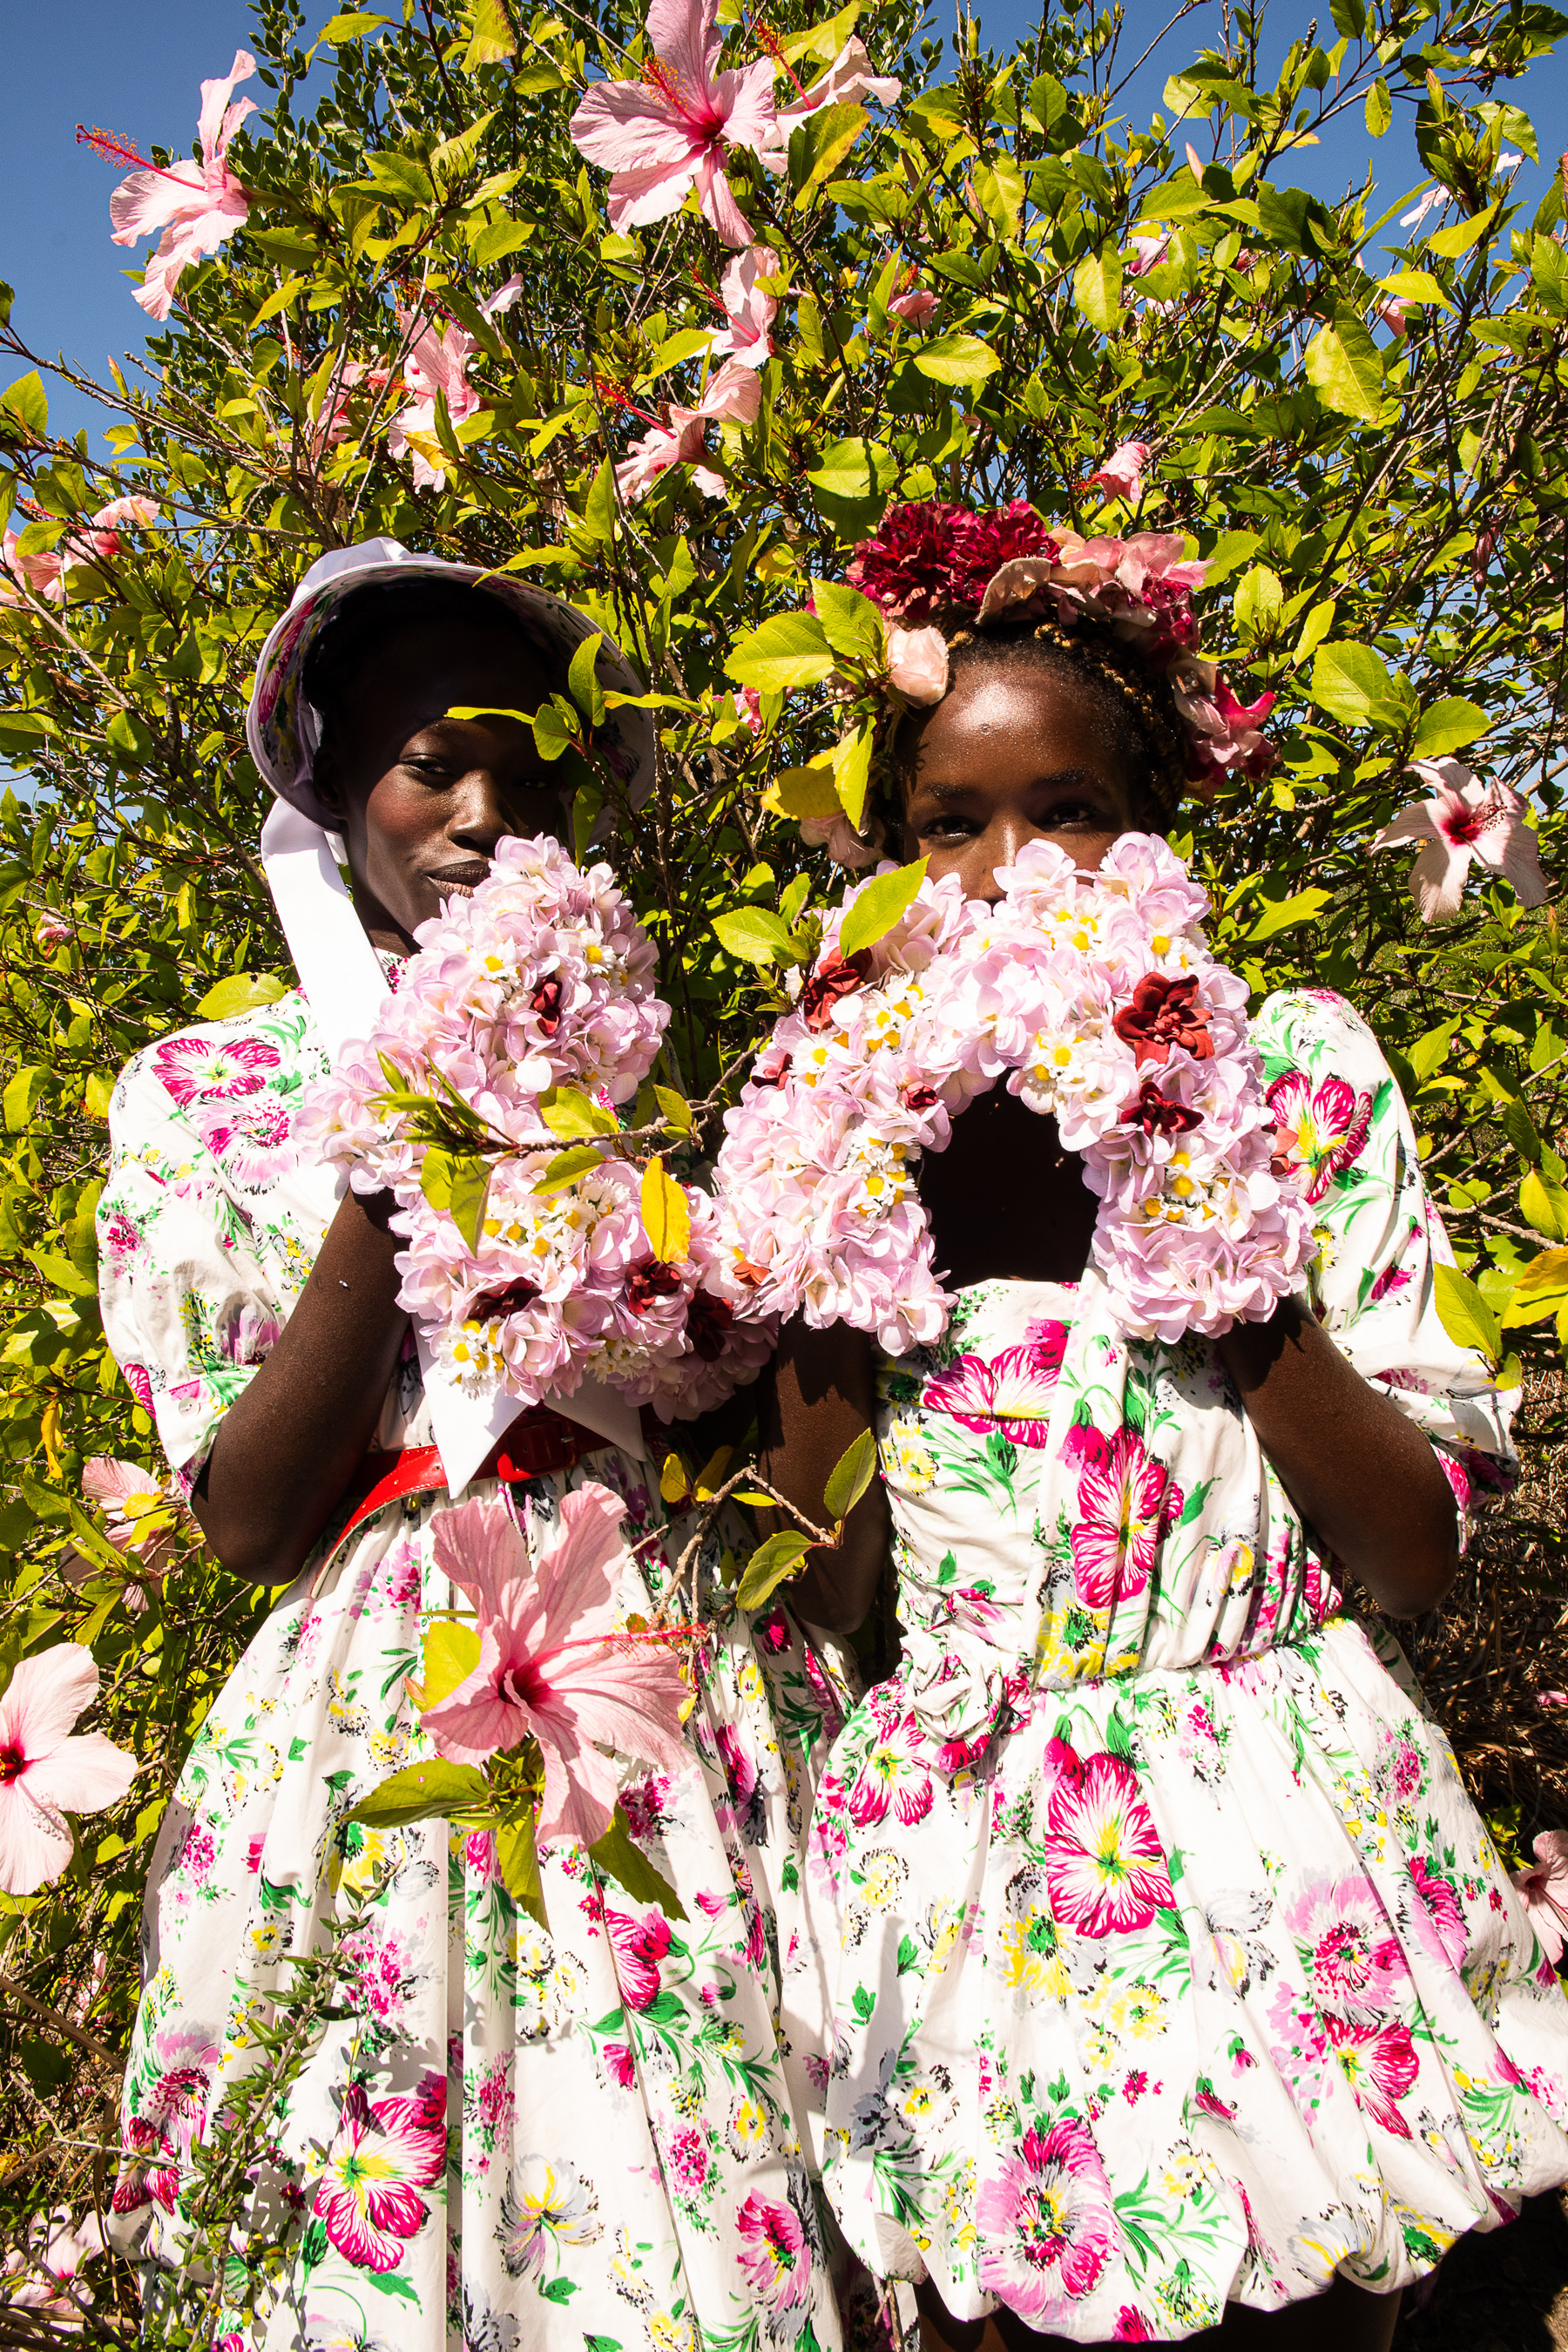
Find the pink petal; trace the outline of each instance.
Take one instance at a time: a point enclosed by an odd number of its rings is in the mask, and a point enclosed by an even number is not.
[[[699,159],[695,177],[701,212],[725,243],[733,248],[742,248],[752,241],[752,228],[735,199],[723,169],[722,156],[710,151]]]
[[[750,425],[755,422],[760,412],[761,386],[757,371],[732,358],[713,376],[695,413],[700,416]]]
[[[1519,822],[1510,831],[1500,861],[1501,874],[1512,884],[1521,905],[1530,908],[1544,904],[1549,895],[1546,878],[1541,865],[1538,835],[1533,828]]]
[[[1410,887],[1423,921],[1430,924],[1454,918],[1460,909],[1470,857],[1469,846],[1455,847],[1441,840],[1434,840],[1419,854],[1411,869]]]
[[[542,1635],[541,1648],[554,1649],[559,1643],[599,1628],[595,1622],[615,1599],[615,1583],[610,1573],[612,1564],[618,1570],[626,1554],[620,1530],[626,1512],[624,1500],[600,1483],[589,1481],[560,1500],[556,1538],[538,1559],[534,1581]]]
[[[528,1549],[506,1503],[500,1499],[489,1502],[470,1501],[437,1517],[431,1531],[434,1563],[478,1607],[482,1623],[489,1619],[510,1626],[514,1622],[513,1613],[530,1581]]]
[[[536,1672],[547,1686],[531,1705],[542,1738],[567,1750],[584,1742],[597,1742],[677,1773],[690,1759],[679,1728],[679,1710],[687,1695],[677,1661],[665,1651],[650,1656],[646,1650],[600,1651],[584,1649],[551,1654],[538,1662]]]
[[[778,122],[773,93],[773,68],[770,60],[763,59],[745,68],[719,75],[717,85],[719,107],[724,120],[724,137],[731,146],[744,146],[763,157],[766,148],[777,145]]]
[[[134,1756],[112,1744],[102,1733],[93,1733],[64,1738],[37,1764],[29,1764],[20,1778],[30,1797],[43,1806],[75,1811],[92,1811],[114,1803],[126,1794],[140,1769]]]
[[[622,171],[612,179],[607,192],[609,218],[617,234],[627,227],[653,225],[679,209],[697,175],[698,164],[694,159],[676,167],[656,164]]]
[[[58,1816],[47,1813],[32,1801],[20,1780],[0,1784],[0,1890],[13,1895],[26,1895],[61,1874],[71,1857],[72,1841],[68,1828]]]
[[[589,1846],[609,1827],[621,1780],[621,1769],[614,1760],[574,1741],[565,1751],[541,1738],[546,1773],[535,1834],[539,1843],[545,1846],[567,1835]]]
[[[89,1651],[78,1643],[65,1643],[21,1660],[0,1698],[0,1745],[18,1748],[28,1765],[48,1754],[68,1736],[78,1717],[98,1695],[99,1671]]]
[[[81,1477],[82,1493],[96,1502],[120,1504],[135,1496],[159,1492],[158,1483],[152,1474],[139,1466],[113,1457],[93,1457],[85,1465]]]
[[[442,1757],[453,1762],[482,1768],[492,1755],[517,1748],[534,1727],[530,1712],[500,1697],[489,1678],[476,1673],[437,1706],[423,1712],[420,1721]]]
[[[1549,1831],[1539,1833],[1532,1843],[1536,1860],[1544,1871],[1544,1888],[1554,1897],[1560,1894],[1568,1895],[1568,1832]]]
[[[201,82],[202,105],[198,121],[198,135],[204,154],[208,161],[220,160],[239,123],[256,110],[254,101],[247,98],[225,114],[236,83],[253,77],[257,69],[253,55],[237,47],[228,76]]]
[[[638,82],[597,84],[583,99],[571,120],[571,137],[581,152],[599,167],[626,177],[636,172],[680,173],[689,185],[691,169],[705,142],[680,119],[673,115],[661,97]]]
[[[110,194],[111,242],[127,247],[205,204],[205,182],[201,166],[188,158],[164,171],[150,170],[131,173]]]
[[[1438,836],[1431,802],[1419,802],[1409,805],[1383,828],[1371,844],[1372,850],[1375,851],[1411,841],[1434,839]]]
[[[651,0],[646,21],[646,37],[663,65],[667,66],[684,102],[695,106],[713,94],[712,64],[721,44],[717,27],[717,0]],[[766,67],[771,85],[772,64]]]

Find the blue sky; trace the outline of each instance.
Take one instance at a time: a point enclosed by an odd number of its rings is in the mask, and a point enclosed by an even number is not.
[[[138,12],[134,37],[127,38],[123,7],[100,0],[78,0],[67,19],[38,0],[12,0],[6,13],[6,170],[0,183],[0,275],[16,288],[15,326],[34,350],[50,357],[60,350],[101,377],[106,354],[141,352],[144,322],[121,271],[138,257],[110,243],[107,203],[118,173],[74,139],[79,121],[116,131],[146,151],[152,142],[189,152],[203,77],[222,74],[249,33],[244,0],[153,0]],[[1289,175],[1323,195],[1340,194],[1373,158],[1384,206],[1422,178],[1404,109],[1384,140],[1370,142],[1355,111],[1321,148],[1296,151]],[[1159,104],[1165,78],[1217,32],[1219,0],[1200,0],[1139,75],[1122,104],[1141,124]],[[1551,127],[1568,119],[1568,58],[1550,60],[1521,91],[1539,132],[1548,172],[1554,163]],[[1174,12],[1179,0],[1128,0],[1123,57],[1128,65]],[[1270,19],[1276,55],[1317,16],[1328,26],[1329,0],[1277,0]],[[1037,16],[1021,0],[991,0],[982,15],[985,37],[998,47],[1010,44]],[[102,430],[99,414],[79,395],[50,386],[52,417],[70,429]],[[1545,184],[1545,172],[1527,165],[1520,184],[1533,205]],[[312,30],[331,13],[331,0],[318,0]],[[945,28],[945,9],[933,10],[933,30]]]

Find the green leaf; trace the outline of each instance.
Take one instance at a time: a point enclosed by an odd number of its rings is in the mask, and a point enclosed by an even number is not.
[[[1367,26],[1365,0],[1331,0],[1331,16],[1336,30],[1348,39],[1361,39]]]
[[[1522,1180],[1520,1192],[1521,1210],[1528,1223],[1546,1239],[1555,1243],[1568,1242],[1568,1192],[1562,1184],[1548,1178],[1539,1169],[1531,1168]]]
[[[345,1817],[350,1821],[378,1828],[406,1826],[428,1819],[469,1815],[489,1806],[489,1790],[484,1776],[477,1768],[437,1759],[406,1766],[378,1785]]]
[[[436,1146],[426,1146],[420,1173],[420,1189],[432,1207],[449,1215],[471,1251],[477,1255],[492,1170],[490,1161],[479,1155],[450,1153]]]
[[[982,382],[1002,364],[996,353],[977,336],[952,332],[923,342],[913,354],[913,364],[920,373],[938,383],[963,387]]]
[[[789,140],[788,171],[797,210],[809,205],[821,184],[831,177],[870,120],[864,106],[847,101],[821,107],[796,128]]]
[[[869,1486],[877,1468],[878,1448],[874,1432],[868,1428],[858,1434],[840,1456],[826,1482],[824,1496],[825,1515],[836,1522],[845,1521]]]
[[[1466,257],[1495,226],[1501,207],[1500,202],[1487,207],[1468,220],[1438,230],[1428,240],[1428,251],[1440,257],[1457,259]]]
[[[690,1133],[693,1122],[691,1109],[686,1098],[673,1089],[654,1084],[653,1094],[668,1125],[679,1133]]]
[[[673,1887],[656,1868],[632,1837],[622,1804],[616,1801],[610,1827],[586,1849],[596,1868],[613,1876],[634,1901],[657,1904],[668,1918],[685,1920],[689,1916]]]
[[[764,693],[777,693],[818,683],[832,674],[837,659],[821,623],[806,613],[790,613],[773,615],[742,639],[725,664],[725,674],[739,685],[753,687]]]
[[[514,1902],[549,1932],[536,1844],[534,1811],[530,1806],[521,1808],[499,1823],[495,1831],[497,1864],[504,1885]]]
[[[805,767],[785,769],[775,773],[763,795],[763,805],[773,813],[795,819],[831,816],[842,809],[831,766],[815,763]]]
[[[875,719],[868,719],[839,740],[831,757],[837,797],[851,824],[858,828],[862,820],[868,784],[876,730]]]
[[[1558,1247],[1540,1253],[1525,1268],[1515,1286],[1512,1297],[1501,1320],[1502,1328],[1514,1328],[1556,1315],[1568,1301],[1568,1247]]]
[[[1427,271],[1407,268],[1395,271],[1379,280],[1379,291],[1399,299],[1448,309],[1454,307],[1440,282]]]
[[[1394,727],[1399,724],[1403,708],[1394,677],[1373,648],[1352,641],[1321,645],[1313,662],[1312,698],[1333,717],[1350,727]]]
[[[0,396],[0,408],[9,413],[34,436],[42,438],[47,431],[47,399],[39,373],[36,370],[14,382]]]
[[[515,54],[515,40],[505,0],[469,0],[469,20],[473,30],[462,61],[463,69],[471,75],[485,65],[502,61]]]
[[[1442,698],[1422,713],[1412,746],[1412,757],[1437,758],[1468,745],[1488,731],[1490,722],[1489,715],[1474,702],[1459,697]]]
[[[49,1091],[54,1083],[50,1070],[37,1066],[24,1066],[14,1073],[5,1086],[3,1099],[4,1118],[7,1130],[14,1133],[25,1132],[29,1125],[34,1108]]]
[[[219,1021],[231,1018],[280,999],[289,992],[288,983],[273,973],[235,973],[217,982],[200,999],[195,1009],[202,1020]]]
[[[597,678],[596,661],[604,641],[602,632],[595,632],[583,640],[573,656],[568,671],[568,690],[577,709],[593,727],[597,728],[605,723],[606,714],[604,696]]]
[[[1308,348],[1304,362],[1305,375],[1325,406],[1363,423],[1375,424],[1380,419],[1384,395],[1384,360],[1363,322],[1353,312],[1337,312],[1332,324],[1322,328]]]
[[[667,1175],[660,1157],[651,1158],[645,1171],[640,1192],[640,1208],[643,1224],[655,1259],[667,1265],[678,1265],[689,1256],[690,1245],[690,1213],[682,1187]]]
[[[1080,311],[1098,331],[1110,334],[1120,321],[1123,266],[1119,250],[1109,245],[1098,254],[1086,254],[1078,265],[1073,280],[1074,298]]]
[[[426,1631],[423,1652],[423,1674],[418,1702],[421,1714],[441,1703],[466,1680],[481,1661],[481,1641],[476,1626],[458,1620],[437,1618]]]
[[[1458,1345],[1478,1351],[1490,1370],[1496,1370],[1502,1355],[1501,1329],[1499,1318],[1476,1285],[1452,1266],[1436,1264],[1433,1269],[1436,1302],[1444,1330]]]
[[[1233,607],[1238,628],[1254,638],[1270,638],[1277,632],[1282,617],[1285,600],[1284,589],[1278,574],[1268,565],[1259,564],[1250,568],[1237,585]]]
[[[595,1102],[578,1088],[556,1086],[539,1097],[540,1118],[552,1134],[563,1139],[616,1135],[620,1129],[614,1113]]]
[[[751,1555],[742,1575],[736,1597],[739,1607],[751,1612],[764,1606],[778,1585],[797,1572],[811,1547],[811,1539],[793,1531],[772,1535]]]
[[[559,698],[553,697],[534,714],[531,721],[536,747],[542,758],[552,762],[576,747],[580,740],[580,727],[575,709],[569,708],[564,714],[559,707]]]
[[[882,939],[901,919],[917,896],[926,873],[929,858],[923,857],[864,885],[845,919],[840,933],[839,952],[846,960]]]
[[[781,957],[791,963],[799,961],[787,928],[777,915],[763,908],[744,908],[722,914],[713,919],[711,929],[725,951],[738,960],[765,965]]]
[[[362,11],[348,11],[334,14],[318,35],[315,46],[336,45],[357,39],[366,33],[394,21],[391,17]]]
[[[1386,80],[1379,75],[1367,90],[1364,110],[1365,126],[1370,138],[1380,139],[1385,135],[1393,121],[1392,98]]]
[[[603,1165],[604,1155],[592,1145],[578,1145],[553,1157],[532,1189],[535,1197],[546,1197],[567,1187]]]
[[[860,661],[874,670],[883,661],[885,631],[881,614],[871,600],[854,588],[839,583],[814,579],[812,595],[817,619],[832,649],[842,657]]]
[[[1261,942],[1289,929],[1315,920],[1324,908],[1331,902],[1332,893],[1326,889],[1312,887],[1279,901],[1264,903],[1257,920],[1246,935],[1247,944]]]

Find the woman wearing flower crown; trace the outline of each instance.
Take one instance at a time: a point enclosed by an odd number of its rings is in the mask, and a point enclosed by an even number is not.
[[[788,2031],[823,2086],[827,2194],[851,2244],[880,2279],[913,2282],[929,2346],[973,2352],[990,2316],[1007,2344],[1173,2341],[1216,2328],[1224,2343],[1386,2347],[1403,2286],[1568,2172],[1568,2003],[1395,1648],[1345,1612],[1342,1580],[1395,1617],[1434,1607],[1452,1580],[1472,1493],[1507,1484],[1510,1405],[1436,1316],[1432,1266],[1449,1261],[1405,1106],[1373,1037],[1343,1001],[1317,990],[1272,996],[1248,1024],[1244,986],[1210,959],[1195,924],[1205,901],[1160,841],[1188,783],[1268,767],[1267,698],[1244,708],[1196,651],[1192,593],[1203,577],[1173,538],[1084,541],[1016,508],[1002,515],[902,508],[850,568],[885,615],[891,667],[926,707],[889,698],[873,823],[894,858],[931,861],[914,907],[874,945],[844,954],[845,916],[731,1115],[719,1175],[746,1276],[788,1322],[774,1379],[769,1475],[815,1520],[832,1465],[874,1425],[882,1476],[795,1588],[808,1622],[852,1630],[869,1609],[891,1523],[902,1659],[851,1715],[817,1790],[803,1932],[785,1968]]]
[[[604,1388],[476,1428],[460,1394],[422,1377],[399,1287],[390,1194],[347,1192],[297,1114],[344,1036],[366,1036],[429,920],[483,884],[502,835],[571,835],[570,815],[516,710],[536,709],[593,625],[551,595],[377,542],[322,559],[263,649],[247,730],[255,763],[279,796],[262,851],[305,988],[233,1018],[184,1030],[137,1055],[115,1090],[112,1171],[100,1208],[105,1322],[113,1348],[216,1553],[242,1577],[288,1589],[217,1696],[184,1769],[149,1878],[146,1983],[124,2089],[125,2154],[113,2200],[118,2242],[159,2271],[183,2267],[199,2218],[197,2293],[214,2217],[192,2148],[223,2141],[230,2101],[297,1979],[289,1963],[349,1920],[345,1979],[298,2066],[262,2111],[233,2251],[210,2340],[224,2346],[542,2347],[836,2345],[838,2326],[801,2148],[778,2061],[772,1906],[794,1874],[813,1753],[838,1715],[783,1609],[721,1627],[684,1733],[616,1769],[629,1832],[684,1906],[679,1917],[601,1877],[569,1837],[542,1851],[550,1934],[510,1897],[490,1832],[350,1824],[353,1809],[408,1759],[423,1635],[456,1598],[442,1570],[463,1457],[468,1501],[526,1496],[531,1543],[564,1542],[597,1515],[619,1610],[648,1613],[667,1567],[636,1413]],[[641,712],[621,711],[604,733],[626,799],[651,782],[652,735]],[[602,681],[636,695],[638,683],[605,646]]]

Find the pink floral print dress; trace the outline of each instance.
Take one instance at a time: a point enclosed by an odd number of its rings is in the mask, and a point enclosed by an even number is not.
[[[851,1715],[819,1786],[809,1847],[805,1917],[786,1967],[785,2016],[795,2049],[821,2078],[826,2189],[850,2242],[879,2277],[932,2281],[951,2313],[970,2319],[1004,2304],[1035,2329],[1084,2342],[1177,2340],[1218,2322],[1230,2298],[1267,2310],[1323,2292],[1335,2270],[1383,2292],[1421,2276],[1460,2232],[1506,2220],[1523,2197],[1568,2178],[1568,2005],[1394,1644],[1393,1673],[1342,1605],[1334,1571],[1283,1492],[1210,1343],[1128,1344],[1089,1276],[1077,1286],[992,1282],[964,1291],[941,1347],[884,1366],[879,1453],[895,1528],[903,1662]],[[1255,1024],[1283,1142],[1317,1206],[1316,1307],[1350,1360],[1431,1435],[1462,1502],[1510,1475],[1506,1407],[1434,1313],[1431,1269],[1448,1245],[1425,1195],[1410,1119],[1372,1034],[1341,1000],[1317,992],[1271,998]]]
[[[258,2057],[258,2032],[331,1921],[358,1911],[345,2002],[272,2111],[239,2245],[281,2248],[258,2263],[259,2294],[224,2312],[222,2347],[489,2352],[683,2352],[836,2348],[840,2334],[816,2211],[779,2049],[776,1907],[794,1887],[814,1771],[842,1714],[821,1666],[781,1607],[750,1619],[733,1611],[713,1544],[698,1598],[715,1634],[679,1776],[634,1770],[624,1801],[633,1834],[679,1895],[684,1920],[633,1898],[568,1843],[544,1860],[548,1937],[507,1895],[488,1833],[464,1837],[437,1823],[374,1833],[344,1823],[355,1802],[399,1765],[427,1752],[405,1690],[430,1613],[453,1599],[430,1556],[445,1495],[415,1496],[364,1521],[325,1567],[324,1545],[258,1633],[214,1704],[182,1772],[150,1875],[143,1992],[123,2095],[124,2156],[113,2202],[119,2242],[155,2266],[182,2263],[195,2144],[221,2131],[226,2098]],[[307,1007],[296,993],[251,1014],[169,1038],[128,1066],[111,1105],[112,1167],[99,1213],[105,1325],[126,1375],[188,1488],[227,1409],[267,1356],[303,1286],[336,1203],[333,1179],[290,1140],[303,1087],[326,1066]],[[661,1519],[643,1464],[606,1448],[530,1491],[547,1520],[564,1488],[595,1478],[622,1494],[633,1538]],[[413,1360],[386,1400],[379,1446],[429,1442]],[[656,1549],[620,1599],[646,1613],[668,1569]]]

